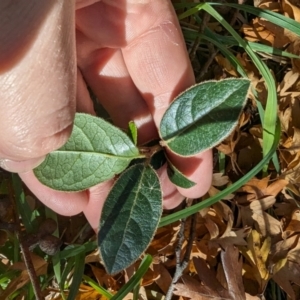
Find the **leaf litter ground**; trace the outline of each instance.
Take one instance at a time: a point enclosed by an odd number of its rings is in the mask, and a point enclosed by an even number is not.
[[[203,209],[197,215],[193,226],[190,218],[185,223],[182,244],[178,242],[182,225],[178,222],[158,229],[156,234],[147,251],[153,258],[153,262],[140,284],[140,299],[164,299],[172,283],[177,264],[175,252],[183,259],[193,232],[194,236],[189,260],[181,277],[174,285],[174,299],[273,299],[300,299],[300,210],[298,204],[300,197],[299,187],[300,169],[300,100],[300,60],[286,58],[279,55],[260,53],[271,70],[277,87],[278,103],[278,115],[281,125],[281,137],[278,153],[280,173],[271,162],[267,173],[253,178],[238,190],[210,208]],[[55,216],[59,228],[49,232],[41,232],[48,217],[53,217],[52,213],[46,209],[25,189],[24,197],[28,204],[28,222],[26,223],[26,208],[22,213],[21,231],[24,245],[29,251],[36,273],[40,276],[45,299],[64,299],[58,291],[63,290],[66,298],[74,274],[72,270],[76,251],[86,250],[84,274],[86,279],[81,281],[76,299],[109,299],[92,287],[88,277],[114,295],[133,276],[141,261],[114,276],[106,274],[96,251],[88,251],[95,248],[94,235],[82,216],[67,218]],[[215,195],[251,170],[262,159],[262,128],[254,97],[250,97],[234,133],[214,149],[214,170],[213,183],[205,198]],[[12,233],[16,222],[13,186],[9,174],[1,170],[0,245],[0,298],[15,294],[14,299],[30,299],[29,274],[18,249],[20,243]],[[300,37],[264,19],[248,16],[248,21],[241,11],[220,7],[219,11],[246,40],[278,48],[297,55],[300,53]],[[197,79],[219,79],[238,76],[234,66],[210,44],[201,43],[193,51],[193,44],[188,44]],[[232,52],[245,69],[257,93],[259,101],[265,106],[267,90],[260,74],[245,52],[232,48]],[[300,9],[297,2],[254,1],[255,6],[278,12],[300,22]],[[57,241],[55,232],[59,232],[59,240],[64,248],[61,271],[56,271],[56,279],[52,280],[54,275],[52,269],[58,266],[55,256],[51,261],[45,252],[56,251]],[[221,26],[213,20],[201,15],[207,27],[217,33],[226,35]],[[182,20],[182,25],[201,31],[194,18]],[[59,274],[65,286],[60,286],[57,278]],[[133,299],[133,294],[129,293],[124,299]],[[189,204],[184,203],[177,210]]]

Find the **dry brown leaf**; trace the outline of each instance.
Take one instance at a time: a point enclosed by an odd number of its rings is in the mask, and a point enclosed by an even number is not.
[[[266,265],[271,246],[271,239],[268,237],[262,241],[262,237],[260,235],[256,230],[252,230],[252,231],[247,240],[248,242],[248,247],[244,247],[240,248],[244,257],[246,258],[250,265],[244,264],[243,268],[249,278],[255,278],[259,285],[259,289],[258,293],[262,293],[264,290],[270,278],[270,274]]]
[[[256,213],[253,213],[252,217],[255,221],[257,226],[256,227],[262,235],[262,236],[266,237],[267,235],[274,236],[275,236],[281,233],[282,231],[281,225],[280,221],[279,221],[267,213],[265,212],[264,212],[260,214]]]
[[[242,29],[247,39],[251,41],[258,41],[265,44],[281,49],[289,43],[299,38],[293,33],[275,24],[264,19],[259,18],[255,18],[250,25],[243,25]],[[276,2],[264,2],[259,4],[258,7],[281,13],[289,11],[288,15],[292,18],[294,17],[292,9],[288,1],[282,1],[283,11],[281,8],[280,3]]]
[[[276,215],[280,217],[284,217],[286,219],[290,220],[293,212],[293,211],[298,208],[295,201],[287,192],[285,188],[282,192],[284,201],[280,203],[275,203],[274,206],[275,207],[274,211]]]
[[[220,190],[214,187],[215,186],[210,186],[208,193],[209,197],[212,197],[218,194],[219,192],[220,194]],[[222,200],[232,200],[234,198],[234,194],[228,194],[228,195],[222,198]]]
[[[166,226],[158,229],[155,235],[155,236],[147,250],[147,254],[148,253],[152,255],[162,254],[166,255],[171,254],[174,252],[174,243],[176,242],[178,233],[180,228],[178,224],[171,224],[173,225]]]
[[[232,230],[233,222],[233,214],[231,210],[227,205],[222,202],[218,202],[218,203],[213,206],[213,207],[216,212],[220,217],[220,218],[224,219],[226,225],[226,229],[225,230],[221,236],[210,240],[209,242],[209,246],[212,247],[217,247],[217,245],[219,245],[224,249],[225,249],[230,245],[245,245],[247,244],[245,240],[243,239],[248,235],[249,231],[249,228],[246,228],[238,230]]]
[[[221,251],[221,259],[226,280],[227,284],[227,288],[231,299],[239,299],[241,300],[246,299],[243,281],[242,278],[242,259],[240,259],[239,250],[235,247],[231,245],[226,248],[225,251]]]
[[[275,38],[273,34],[269,31],[265,29],[265,27],[260,24],[258,18],[257,18],[253,20],[251,25],[245,24],[243,25],[242,30],[247,40],[253,42],[263,42],[263,43],[271,46],[278,45],[282,45],[282,41],[276,41],[275,43]]]
[[[30,281],[29,275],[27,269],[24,269],[18,277],[10,281],[10,282],[6,288],[1,294],[0,292],[0,299],[7,299],[9,295],[10,295],[15,291],[20,289],[26,284]],[[33,253],[30,253],[31,259],[37,275],[39,276],[47,273],[47,268],[48,264],[44,259],[37,255]]]
[[[242,187],[240,189],[241,192],[245,192],[254,195],[254,199],[259,199],[263,197],[264,195],[263,191],[267,188],[269,180],[269,177],[265,177],[261,179],[253,178]]]
[[[76,296],[76,300],[107,300],[109,299],[105,297],[100,294],[93,288],[92,287],[81,284],[78,292]],[[55,297],[56,300],[61,300],[65,299],[60,296],[59,297]],[[68,295],[68,293],[64,293],[67,295]]]
[[[218,187],[227,185],[230,181],[229,182],[229,177],[225,175],[222,173],[214,173],[212,179],[212,184],[213,186],[217,186]]]
[[[287,0],[283,0],[281,1],[283,12],[284,10],[285,15],[287,15],[291,18],[298,22],[300,22],[300,9],[296,6],[292,4]]]
[[[295,235],[293,236],[288,238],[280,241],[273,245],[271,250],[270,257],[269,261],[271,266],[280,260],[287,257],[288,252],[293,248],[297,246],[299,238],[299,235]]]
[[[202,239],[198,241],[197,239],[195,242],[195,246],[196,246],[192,253],[192,257],[198,257],[203,259],[207,261],[209,264],[214,265],[216,264],[216,258],[218,254],[219,250],[219,245],[215,245],[209,242],[210,238],[209,234],[205,235]]]
[[[220,238],[215,239],[209,242],[210,245],[215,245],[215,244],[219,245],[224,249],[230,245],[241,246],[247,246],[247,243],[245,239],[249,234],[251,230],[251,228],[250,227],[246,227],[241,229],[229,231],[225,237],[224,235]]]
[[[298,239],[296,244],[295,247],[291,248],[291,249],[288,253],[287,258],[289,262],[299,263],[300,251],[300,240]]]
[[[206,263],[203,259],[199,258],[193,258],[193,262],[197,271],[198,276],[201,281],[206,288],[209,289],[210,295],[211,296],[216,297],[220,296],[224,298],[229,298],[230,300],[229,296],[228,291],[226,291],[222,285],[216,280],[216,274],[213,270],[208,268]]]
[[[277,89],[278,92],[280,97],[285,96],[293,92],[288,90],[291,89],[299,79],[300,74],[299,73],[295,73],[292,71],[290,71],[286,73],[282,81],[279,85]]]
[[[292,218],[285,229],[283,235],[283,239],[286,239],[291,236],[295,234],[296,233],[300,233],[300,210],[298,209],[297,209],[293,212],[292,217]]]
[[[249,79],[250,79],[254,87],[261,76],[259,72],[253,62],[248,56],[245,52],[241,54],[239,52],[236,57],[239,61],[243,67],[247,74]]]
[[[105,286],[106,289],[112,292],[114,292],[118,291],[120,287],[117,280],[116,280],[111,276],[106,273],[105,270],[101,269],[96,267],[91,264],[90,266],[95,277],[99,285],[104,286]]]
[[[241,133],[240,138],[237,145],[236,146],[235,150],[237,154],[237,163],[242,173],[246,173],[256,165],[262,158],[262,152],[260,142],[258,138],[256,137],[252,131],[254,127],[250,127],[249,132],[243,132]]]
[[[150,285],[155,282],[157,281],[157,279],[161,277],[161,275],[155,268],[154,270],[152,265],[152,269],[150,268],[149,268],[144,276],[143,276],[141,284],[142,286],[146,286]]]
[[[253,212],[254,213],[261,213],[265,210],[273,206],[276,201],[275,197],[273,196],[269,196],[262,198],[258,200],[255,200],[250,203],[250,208]]]
[[[213,300],[211,299],[220,300],[225,300],[227,299],[222,297],[222,298],[218,296],[214,296],[202,294],[198,292],[194,291],[190,289],[184,284],[180,283],[177,283],[175,284],[174,295],[185,297],[189,298],[187,299],[200,300]]]
[[[207,299],[205,296],[216,299],[222,298],[223,299],[246,299],[242,277],[242,259],[240,259],[239,250],[232,245],[221,251],[221,263],[219,264],[217,274],[213,269],[208,267],[206,261],[200,258],[193,258],[193,262],[196,271],[201,282],[201,284],[189,277],[182,277],[183,279],[184,285],[179,286],[180,290],[180,294],[191,298],[192,299],[199,299],[194,297],[205,297],[200,299]],[[190,290],[194,293],[189,293]]]
[[[172,280],[172,278],[170,274],[163,264],[154,264],[153,267],[154,271],[161,275],[155,280],[156,283],[162,291],[166,294],[171,284]]]
[[[300,285],[300,265],[297,263],[290,261],[288,261],[283,268],[282,268],[273,276],[273,280],[285,291],[290,298],[292,300],[298,300],[296,297],[295,293],[291,284],[292,282],[298,285]]]
[[[234,77],[238,77],[238,74],[235,67],[233,67],[229,60],[222,55],[218,54],[220,55],[216,55],[215,59],[218,64],[228,73],[232,76]]]

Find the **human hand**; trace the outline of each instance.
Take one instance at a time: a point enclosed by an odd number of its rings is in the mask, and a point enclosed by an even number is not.
[[[59,214],[73,215],[83,211],[94,230],[98,227],[101,209],[113,182],[112,180],[100,184],[85,191],[74,193],[66,193],[52,190],[40,184],[30,170],[39,164],[47,154],[63,145],[67,140],[71,132],[75,110],[94,114],[92,103],[89,97],[85,82],[89,85],[110,115],[115,125],[125,129],[130,120],[134,120],[139,130],[139,145],[158,137],[158,129],[161,118],[171,101],[183,90],[194,84],[193,72],[186,51],[179,25],[170,1],[152,0],[122,0],[114,1],[78,0],[76,4],[71,1],[28,1],[31,2],[3,0],[0,4],[0,47],[4,47],[0,52],[0,130],[0,155],[2,167],[15,172],[19,172],[23,181],[41,201]],[[177,188],[169,181],[165,166],[159,170],[163,191],[165,208],[176,207],[185,197],[194,198],[199,197],[207,191],[211,183],[212,165],[211,151],[207,151],[193,157],[183,158],[168,151],[169,158],[175,166],[198,185],[188,189]],[[75,35],[76,27],[77,72],[76,76]],[[76,9],[76,26],[74,15]]]

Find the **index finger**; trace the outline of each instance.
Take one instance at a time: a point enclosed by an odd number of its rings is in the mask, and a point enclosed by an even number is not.
[[[132,79],[145,100],[153,116],[157,128],[159,128],[161,118],[171,102],[179,93],[195,83],[192,67],[187,54],[184,41],[176,15],[170,1],[152,1],[151,10],[148,6],[149,11],[146,20],[150,21],[147,30],[139,32],[122,50],[125,62]],[[197,185],[189,189],[178,188],[181,193],[187,197],[193,198],[202,196],[208,189],[211,183],[212,171],[212,158],[211,151],[206,151],[195,156],[186,158],[180,157],[168,150],[168,155],[174,165],[193,181],[197,182]]]
[[[140,14],[147,14],[148,28],[140,32],[136,31],[136,36],[130,40],[127,46],[122,49],[123,55],[129,72],[135,84],[145,99],[154,118],[157,127],[159,127],[160,121],[165,111],[174,97],[187,88],[195,83],[193,71],[185,48],[185,44],[176,15],[170,1],[151,1],[152,5],[146,8],[148,12],[140,12]],[[136,24],[138,28],[138,21]]]

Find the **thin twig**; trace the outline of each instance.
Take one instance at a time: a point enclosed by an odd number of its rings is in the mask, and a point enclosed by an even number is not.
[[[19,233],[18,231],[17,233],[17,237],[19,240],[20,246],[23,256],[24,261],[27,269],[28,274],[32,284],[35,296],[37,300],[41,300],[44,299],[38,280],[30,254],[28,247],[27,248],[26,243],[23,242],[22,238]]]
[[[214,48],[214,46],[210,43],[208,43],[208,47],[210,51],[210,54],[207,60],[201,70],[196,79],[196,82],[199,82],[205,74],[206,74],[209,67],[212,63],[215,58],[215,57],[219,52],[219,50]]]
[[[240,10],[239,9],[235,9],[233,16],[230,22],[230,24],[233,28],[233,26],[237,19],[240,12],[239,12]],[[243,5],[246,1],[244,0],[238,0],[238,4]]]
[[[206,26],[210,19],[210,15],[206,12],[204,12],[204,13],[201,25],[199,27],[198,33],[199,33],[198,37],[197,37],[189,51],[190,60],[193,61],[195,58],[197,50],[200,44],[201,40],[200,33],[201,35],[204,31]]]
[[[186,219],[181,220],[181,226],[178,235],[179,238],[178,243],[175,249],[176,261],[176,268],[175,273],[173,277],[172,282],[170,286],[166,295],[165,300],[171,300],[175,286],[175,285],[179,279],[182,275],[189,262],[193,243],[195,235],[196,218],[196,214],[195,214],[191,216],[191,222],[189,238],[184,257],[182,261],[180,261],[182,246],[185,238],[184,237],[184,232],[186,224]]]

